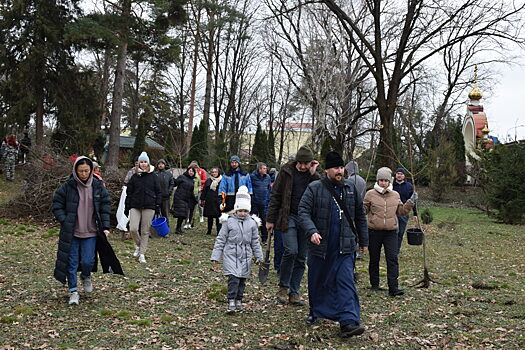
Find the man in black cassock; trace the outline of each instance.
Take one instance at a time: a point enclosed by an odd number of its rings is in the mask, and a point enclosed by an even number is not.
[[[360,325],[360,308],[358,296],[354,281],[354,274],[355,256],[358,249],[363,253],[368,245],[368,236],[367,223],[363,205],[363,201],[354,184],[344,178],[344,161],[337,152],[329,152],[326,157],[325,166],[326,178],[311,183],[306,190],[300,202],[299,209],[299,220],[307,236],[309,244],[308,259],[308,287],[310,307],[310,315],[306,322],[313,325],[318,317],[340,322],[341,337],[349,337],[362,334],[365,328]],[[347,219],[341,204],[345,206],[352,222]],[[334,195],[340,200],[335,200]]]

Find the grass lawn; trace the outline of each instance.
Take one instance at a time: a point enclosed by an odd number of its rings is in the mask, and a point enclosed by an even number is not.
[[[432,284],[428,290],[411,287],[422,278],[422,247],[403,245],[400,257],[400,284],[408,294],[397,298],[388,297],[387,292],[372,292],[367,289],[367,257],[358,263],[361,280],[358,286],[361,304],[362,322],[368,329],[362,336],[345,340],[338,338],[338,324],[326,320],[313,328],[304,324],[309,309],[277,305],[274,298],[277,287],[276,273],[272,271],[269,280],[263,287],[257,282],[255,265],[246,290],[246,312],[229,316],[225,314],[225,278],[219,273],[212,271],[209,259],[215,236],[205,236],[203,224],[183,235],[151,240],[146,264],[139,264],[130,256],[134,249],[131,241],[120,241],[117,233],[111,235],[111,241],[127,276],[95,274],[93,278],[95,290],[90,296],[81,294],[80,306],[68,306],[68,291],[52,277],[57,245],[58,228],[0,220],[0,349],[226,349],[347,349],[351,348],[410,349],[428,348],[525,349],[525,227],[496,224],[478,212],[464,209],[433,208],[434,222],[427,230],[429,271],[438,284]],[[382,286],[386,288],[386,271],[382,261]]]

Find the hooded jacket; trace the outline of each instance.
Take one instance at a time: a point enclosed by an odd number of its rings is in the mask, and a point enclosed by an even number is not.
[[[225,276],[232,275],[239,278],[250,278],[251,270],[252,257],[260,261],[263,259],[262,249],[259,241],[258,226],[256,222],[250,215],[243,218],[238,217],[237,214],[232,214],[223,224],[215,243],[211,258],[212,261],[219,261],[222,255],[223,265],[223,272]]]
[[[193,206],[197,203],[194,193],[194,189],[195,181],[194,183],[195,176],[190,176],[187,171],[178,177],[174,181],[176,188],[173,198],[173,203],[171,211],[174,217],[181,217],[186,218],[189,208]]]
[[[55,264],[54,277],[59,281],[64,284],[66,283],[66,278],[69,254],[77,220],[77,212],[79,201],[79,193],[77,187],[77,183],[72,173],[68,180],[59,187],[56,191],[53,198],[52,209],[54,216],[61,226],[59,237],[57,256]],[[97,227],[97,235],[96,252],[95,256],[99,256],[104,274],[109,272],[124,275],[121,266],[116,256],[103,231],[110,229],[110,223],[111,201],[108,191],[100,180],[93,178],[92,183],[94,214]],[[97,271],[97,263],[94,263],[93,272]]]
[[[159,183],[161,190],[162,196],[162,200],[168,200],[173,192],[174,186],[174,180],[172,172],[168,169],[162,169],[157,168],[156,172],[155,172],[159,178]]]
[[[150,164],[149,170],[142,172],[137,170],[133,176],[132,176],[127,185],[127,194],[125,204],[126,210],[134,208],[139,210],[146,209],[158,210],[162,202],[162,194],[159,179],[154,172],[154,167]]]
[[[351,161],[346,164],[345,169],[346,170],[348,175],[347,179],[351,181],[356,186],[357,192],[360,196],[362,200],[363,199],[366,193],[366,183],[364,179],[359,175],[359,168],[357,162],[353,161]]]
[[[266,208],[269,202],[272,182],[270,177],[267,173],[262,177],[257,169],[251,173],[251,180],[253,192],[252,199],[252,203],[257,205],[261,205]]]

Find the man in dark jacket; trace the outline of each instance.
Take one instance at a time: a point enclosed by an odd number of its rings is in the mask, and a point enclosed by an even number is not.
[[[171,171],[167,167],[165,159],[160,159],[157,164],[156,174],[159,178],[160,185],[162,196],[161,211],[161,215],[166,218],[166,222],[169,224],[168,214],[170,209],[170,197],[173,191],[174,187],[174,179]]]
[[[307,248],[307,242],[306,237],[299,223],[298,212],[299,203],[306,188],[310,182],[319,179],[319,175],[315,171],[319,163],[313,159],[313,153],[307,146],[302,146],[297,152],[295,161],[289,162],[283,166],[272,188],[266,224],[267,229],[270,233],[275,229],[275,240],[282,238],[283,253],[279,270],[280,279],[279,284],[279,290],[277,294],[277,302],[285,304],[288,300],[292,305],[299,306],[305,305],[299,294],[300,284],[304,273]]]
[[[368,236],[367,223],[362,199],[358,194],[355,185],[344,179],[344,161],[337,152],[329,152],[326,157],[326,177],[309,185],[301,199],[299,207],[299,220],[308,240],[308,287],[310,307],[310,315],[306,322],[313,324],[318,317],[340,322],[341,336],[346,337],[362,334],[365,330],[360,325],[360,308],[358,296],[354,281],[355,252],[359,248],[363,253],[368,245]],[[341,204],[345,206],[355,226],[355,231],[344,213],[343,209],[330,192],[331,187]]]
[[[409,198],[410,199],[414,192],[412,184],[406,180],[406,170],[403,168],[397,168],[395,176],[395,180],[393,184],[393,190],[399,193],[401,201],[405,204]],[[409,214],[402,216],[397,216],[398,222],[398,253],[399,253],[403,240],[404,233],[409,219]],[[414,204],[413,213],[413,219],[417,222],[418,219],[416,206]]]
[[[270,195],[272,182],[270,177],[267,173],[268,170],[266,164],[259,162],[257,165],[257,169],[250,175],[252,184],[253,194],[251,198],[252,202],[252,213],[258,216],[262,220],[261,233],[261,239],[263,244],[266,243],[268,236],[268,232],[266,228],[266,216]]]

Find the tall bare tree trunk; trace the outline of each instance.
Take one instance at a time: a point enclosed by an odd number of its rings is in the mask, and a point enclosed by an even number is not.
[[[43,139],[44,133],[43,128],[44,124],[43,119],[44,121],[44,89],[43,84],[39,83],[37,87],[36,93],[35,98],[36,96],[36,111],[35,115],[36,137],[36,148],[37,152],[41,152],[43,149]]]
[[[188,114],[188,131],[186,136],[184,145],[183,154],[185,154],[189,151],[191,143],[193,131],[193,123],[195,107],[196,86],[197,76],[198,57],[199,53],[200,31],[200,8],[198,13],[196,21],[196,27],[194,53],[194,57],[192,71],[192,79],[190,97],[190,102]]]
[[[113,104],[110,118],[111,126],[110,124],[108,158],[106,164],[107,171],[116,171],[118,168],[120,145],[120,134],[121,128],[120,124],[121,120],[123,94],[127,56],[128,40],[129,39],[125,28],[118,54],[116,71],[115,72],[115,80],[113,94]],[[131,0],[123,0],[122,15],[126,20],[130,17],[131,9]]]

